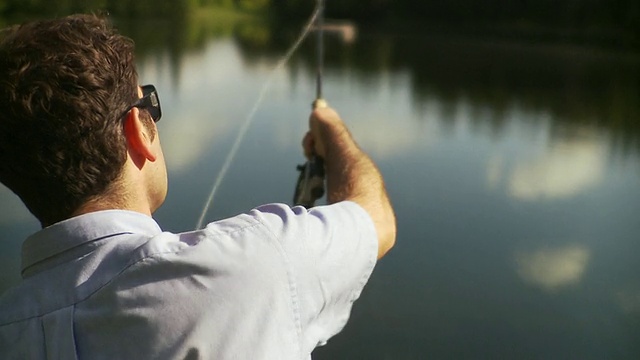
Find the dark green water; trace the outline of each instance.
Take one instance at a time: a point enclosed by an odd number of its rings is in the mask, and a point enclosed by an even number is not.
[[[585,47],[508,42],[415,31],[395,32],[361,29],[353,43],[330,34],[327,39],[326,98],[343,116],[360,144],[380,166],[397,211],[399,230],[397,247],[379,263],[344,332],[314,354],[315,359],[530,358],[640,358],[640,61],[639,54],[613,53]],[[166,203],[155,216],[165,230],[180,231],[192,229],[234,139],[275,64],[293,39],[293,33],[250,23],[222,26],[203,22],[120,24],[124,32],[137,39],[141,82],[156,84],[165,110],[159,132],[169,167],[170,190]],[[211,220],[233,215],[265,202],[290,202],[297,174],[294,166],[302,160],[300,145],[314,93],[313,42],[307,42],[283,70],[278,71],[208,216]],[[0,292],[19,280],[20,242],[38,226],[14,195],[0,187]]]

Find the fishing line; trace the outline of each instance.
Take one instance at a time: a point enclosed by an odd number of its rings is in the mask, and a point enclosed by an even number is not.
[[[211,191],[196,225],[196,229],[201,229],[205,217],[211,205],[219,187],[226,175],[246,134],[248,129],[252,123],[256,113],[268,91],[277,71],[281,69],[288,61],[293,54],[299,47],[303,41],[308,35],[323,9],[322,0],[317,0],[315,9],[309,20],[296,40],[287,51],[272,70],[271,70],[267,79],[262,87],[257,100],[245,120],[233,144],[231,149],[226,158],[222,168],[215,180]]]

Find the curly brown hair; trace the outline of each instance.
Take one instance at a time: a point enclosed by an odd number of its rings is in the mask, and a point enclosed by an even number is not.
[[[117,181],[126,160],[126,145],[121,118],[126,108],[138,98],[138,77],[135,69],[133,41],[117,33],[105,17],[94,15],[74,15],[59,19],[36,21],[13,27],[0,33],[0,181],[18,195],[29,209],[44,226],[69,218],[85,202],[108,191],[111,184]]]

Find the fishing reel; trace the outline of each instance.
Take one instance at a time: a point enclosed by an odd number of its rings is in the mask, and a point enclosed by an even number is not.
[[[300,172],[295,190],[294,199],[294,205],[301,205],[307,208],[314,207],[315,201],[323,196],[325,192],[324,181],[325,176],[324,161],[319,156],[314,156],[303,165],[298,165],[296,169]]]

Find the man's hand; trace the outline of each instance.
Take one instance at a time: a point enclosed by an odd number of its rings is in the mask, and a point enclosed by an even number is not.
[[[324,158],[326,153],[325,149],[326,137],[325,133],[329,131],[337,131],[341,130],[347,132],[346,127],[337,113],[333,109],[326,107],[321,108],[316,108],[312,113],[309,120],[309,126],[310,130],[303,139],[303,145],[305,156],[309,158],[314,155]]]
[[[309,158],[314,155],[324,159],[327,184],[327,200],[328,204],[344,201],[352,201],[357,203],[369,213],[376,227],[379,245],[378,258],[382,257],[395,244],[396,230],[396,224],[395,215],[389,201],[382,177],[374,163],[357,145],[339,115],[331,108],[325,107],[315,109],[311,114],[309,122],[310,130],[303,139],[303,147],[305,155]]]

